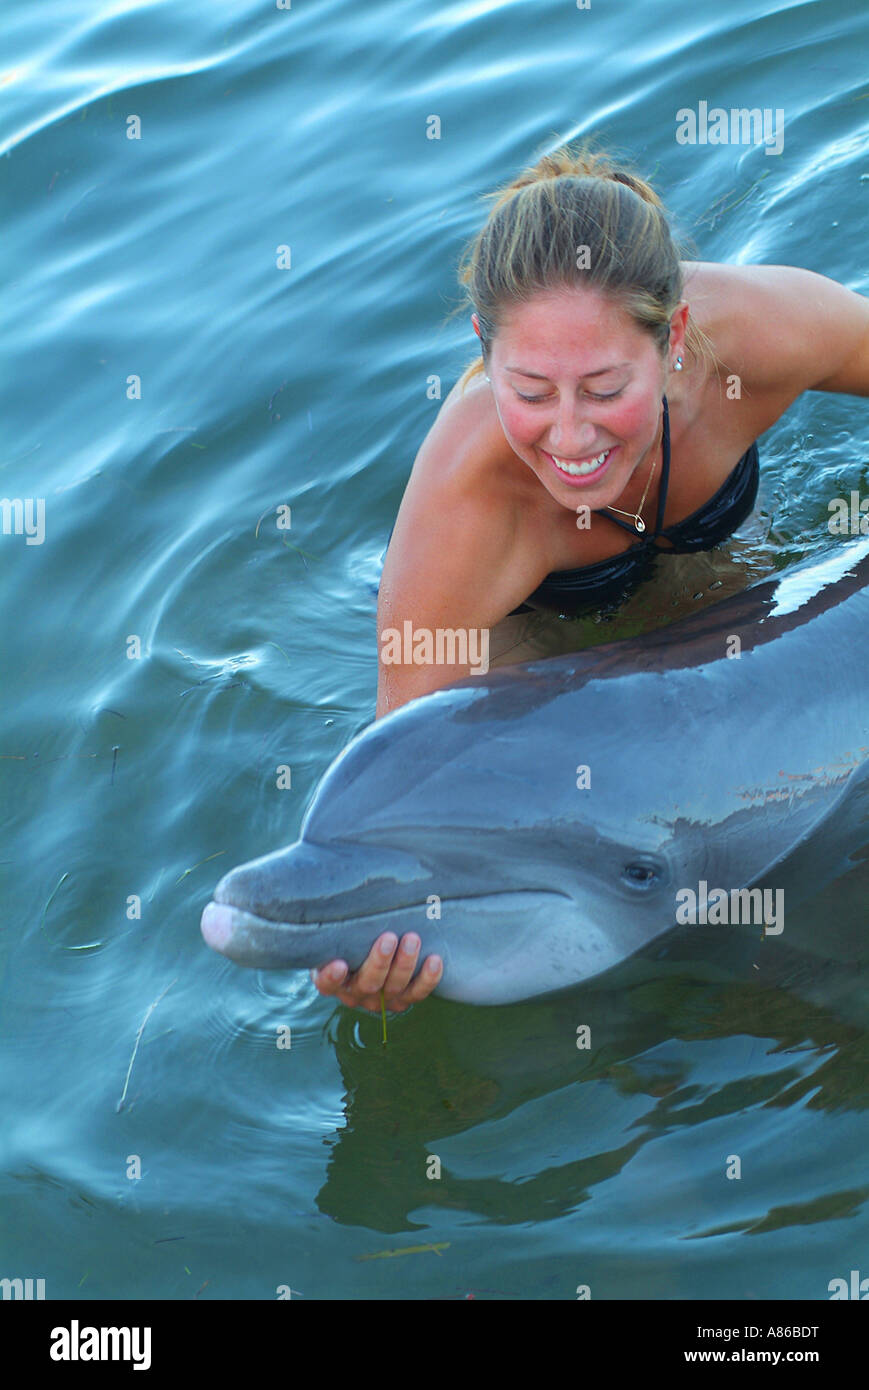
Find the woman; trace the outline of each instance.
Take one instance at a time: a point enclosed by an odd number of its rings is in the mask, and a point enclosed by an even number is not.
[[[396,522],[381,578],[377,630],[446,629],[487,632],[526,603],[568,612],[615,599],[646,576],[655,551],[705,549],[728,536],[749,514],[757,493],[757,440],[806,389],[869,395],[869,303],[823,276],[797,268],[680,263],[659,199],[646,182],[614,168],[607,158],[562,147],[498,192],[487,223],[465,252],[460,277],[466,286],[482,354],[450,392],[417,456]],[[431,956],[413,981],[421,938],[385,933],[354,976],[343,961],[332,962],[312,975],[319,991],[354,1006],[379,1010],[381,988],[389,1008],[398,1012],[432,992],[443,966]],[[471,666],[381,662],[376,716],[471,672]]]

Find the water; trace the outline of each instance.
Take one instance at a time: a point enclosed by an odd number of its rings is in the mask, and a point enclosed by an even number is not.
[[[581,1283],[597,1298],[821,1298],[866,1255],[866,982],[848,958],[769,982],[707,978],[676,968],[496,1010],[432,1001],[391,1022],[385,1050],[378,1020],[331,1007],[302,975],[245,973],[211,954],[199,939],[198,917],[222,871],[291,840],[326,765],[373,715],[376,681],[375,594],[380,558],[414,455],[439,406],[425,392],[431,373],[448,389],[475,350],[468,319],[453,316],[457,254],[482,217],[476,197],[530,161],[546,140],[593,132],[650,174],[703,259],[804,264],[865,293],[869,17],[860,3],[604,6],[584,12],[551,0],[433,6],[419,0],[307,3],[115,3],[12,0],[6,5],[3,152],[7,281],[4,291],[2,495],[46,498],[45,544],[3,536],[3,919],[0,984],[0,1277],[45,1277],[47,1298],[274,1298],[280,1284],[307,1298],[572,1298]],[[614,629],[561,624],[560,639],[578,645],[663,620],[828,546],[827,500],[865,485],[869,422],[855,398],[805,395],[763,440],[759,508],[725,552],[687,558]],[[784,109],[785,150],[677,145],[675,111],[699,103]],[[816,907],[821,931],[865,899],[857,873]],[[576,1050],[580,1022],[594,1027],[594,1052]],[[742,1180],[724,1177],[729,1154],[742,1155]],[[429,116],[441,116],[442,139],[425,139]],[[292,767],[291,789],[275,789],[279,766]],[[273,524],[279,505],[291,507],[291,530]]]

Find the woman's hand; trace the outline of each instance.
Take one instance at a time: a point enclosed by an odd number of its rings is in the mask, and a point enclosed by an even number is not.
[[[399,944],[395,932],[386,932],[377,939],[365,961],[355,973],[349,973],[347,962],[338,959],[312,971],[311,978],[318,991],[325,996],[336,996],[343,1004],[377,1013],[381,1011],[380,991],[384,990],[385,1006],[392,1012],[402,1012],[431,993],[441,978],[443,967],[442,959],[438,955],[429,956],[414,982],[409,983],[417,964],[421,946],[420,938],[414,933],[406,933]]]

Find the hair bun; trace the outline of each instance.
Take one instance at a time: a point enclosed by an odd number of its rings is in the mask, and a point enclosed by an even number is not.
[[[573,149],[568,143],[544,154],[535,164],[527,166],[514,178],[484,197],[493,201],[493,212],[523,189],[539,182],[567,177],[599,179],[618,183],[628,188],[649,205],[663,210],[663,204],[651,185],[637,175],[616,166],[610,156],[603,152],[594,150],[587,144]]]

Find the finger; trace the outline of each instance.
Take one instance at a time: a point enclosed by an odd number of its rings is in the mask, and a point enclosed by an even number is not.
[[[398,936],[392,931],[382,934],[377,940],[362,965],[349,983],[353,991],[360,997],[366,995],[378,995],[388,975],[391,963],[398,944]]]
[[[439,982],[443,968],[439,957],[433,957],[428,959],[424,968],[410,986],[399,995],[390,996],[382,995],[361,995],[351,990],[339,989],[336,996],[341,1002],[349,1007],[360,1008],[379,1016],[384,1006],[389,1014],[400,1014],[429,995]]]
[[[386,1006],[391,1013],[399,1013],[428,996],[439,982],[443,971],[443,962],[439,956],[429,956],[414,980],[409,981],[417,962],[421,943],[415,933],[409,933],[401,940],[401,948],[396,955],[397,938],[394,933],[386,933],[375,942],[367,959],[356,973],[350,973],[346,961],[337,959],[311,971],[312,982],[322,995],[336,998],[348,1007],[360,1008],[375,1014],[381,1011],[381,989],[383,989]]]
[[[409,985],[402,995],[402,1003],[408,1006],[425,998],[430,994],[440,981],[443,971],[443,963],[441,958],[435,954],[427,958],[423,966],[416,977]]]
[[[328,966],[322,967],[319,973],[324,978],[317,980],[318,970],[311,970],[312,980],[320,993],[326,996],[336,998],[347,1007],[360,1008],[379,1014],[381,1010],[380,994],[362,995],[352,985],[348,988],[339,968],[337,979],[330,980],[327,975],[332,967],[342,967],[345,975],[347,969],[343,962],[333,962]],[[393,1012],[391,1003],[388,1008]],[[354,980],[351,974],[350,981]]]
[[[417,976],[400,994],[394,995],[385,994],[384,999],[387,1011],[391,1013],[402,1013],[428,996],[436,987],[442,977],[443,963],[439,956],[434,955],[428,958]],[[363,1008],[374,1013],[381,1013],[381,996],[361,996],[339,991],[339,998],[349,1005]]]
[[[399,947],[394,956],[383,987],[389,1007],[393,1007],[390,1002],[392,996],[401,995],[410,981],[416,967],[421,945],[420,937],[414,933],[407,933],[401,940]]]
[[[349,968],[346,961],[340,960],[334,960],[319,968],[311,970],[311,979],[317,989],[321,994],[329,996],[340,995],[342,986],[346,980]]]

